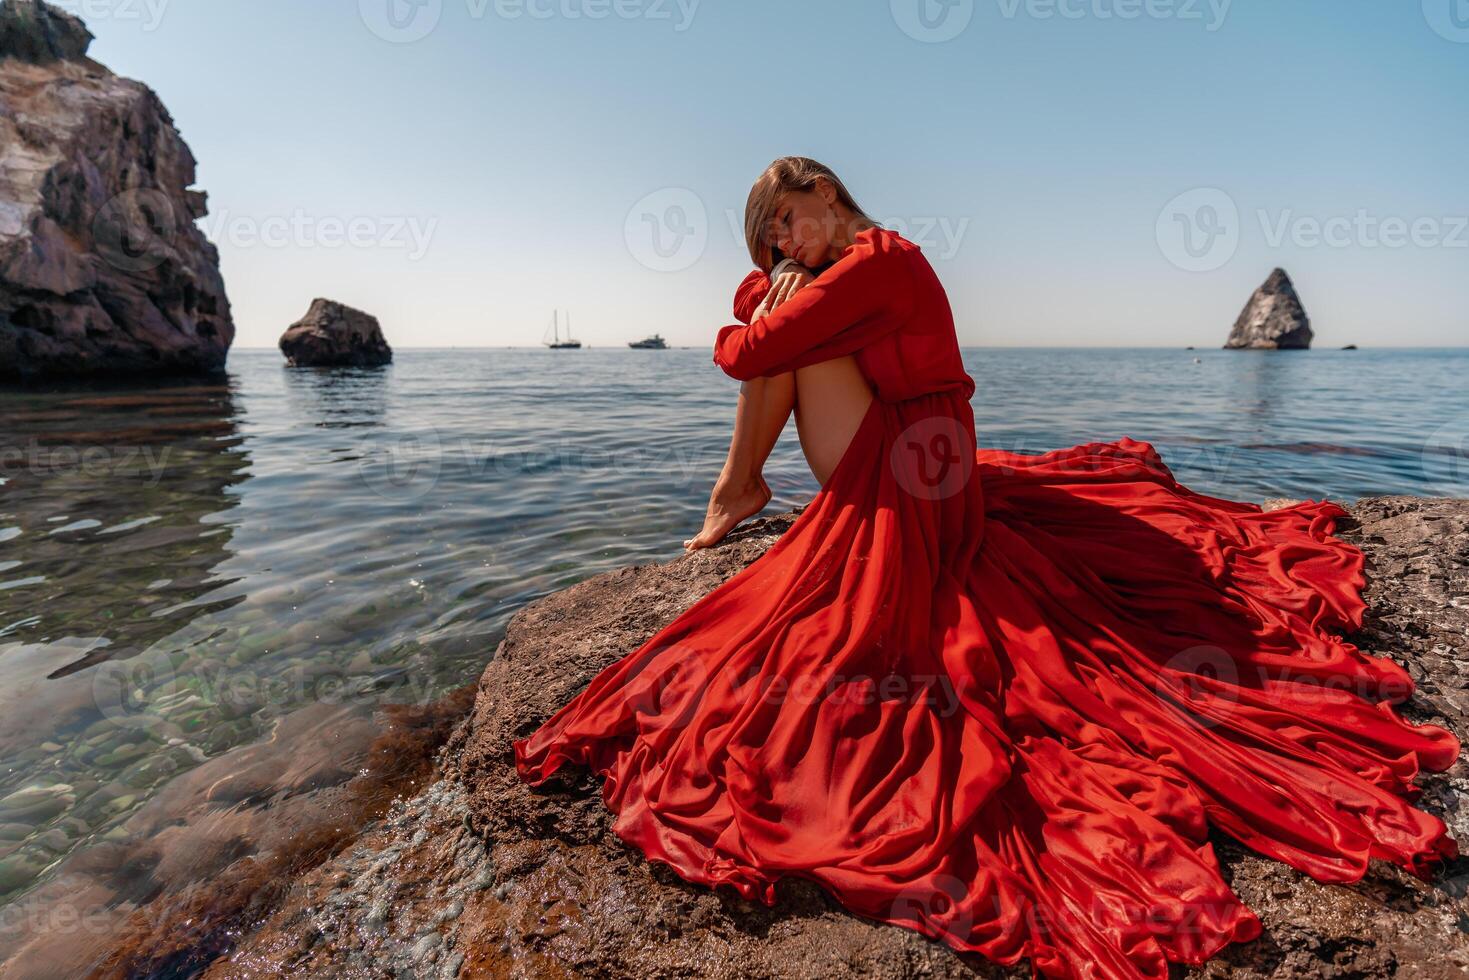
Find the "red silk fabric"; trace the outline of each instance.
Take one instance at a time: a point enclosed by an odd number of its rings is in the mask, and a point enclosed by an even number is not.
[[[1375,856],[1426,878],[1458,849],[1442,820],[1413,807],[1419,770],[1445,771],[1459,756],[1459,739],[1443,727],[1409,725],[1390,706],[1413,693],[1410,675],[1390,658],[1366,654],[1340,636],[1362,622],[1363,554],[1332,534],[1343,509],[1323,499],[1274,511],[1196,493],[1179,484],[1150,445],[1127,438],[1030,456],[977,448],[970,394],[945,293],[919,247],[887,229],[866,229],[838,261],[769,315],[720,329],[713,359],[733,378],[761,377],[851,352],[879,394],[829,481],[769,551],[599,675],[513,751],[520,778],[538,784],[569,761],[599,774],[618,836],[686,878],[773,905],[781,877],[813,879],[856,915],[905,926],[1006,965],[1028,957],[1037,974],[1060,978],[1166,978],[1169,960],[1198,965],[1229,943],[1256,938],[1262,925],[1225,882],[1206,832],[1210,826],[1323,882],[1355,882]],[[756,271],[738,289],[735,317],[749,320],[770,282]]]

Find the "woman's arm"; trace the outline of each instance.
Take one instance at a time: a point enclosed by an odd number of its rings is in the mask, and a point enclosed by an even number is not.
[[[733,305],[733,314],[739,322],[747,324],[756,316],[768,311],[814,278],[814,273],[792,258],[784,258],[767,274],[757,269],[748,274],[737,288]],[[784,287],[784,295],[779,295]]]
[[[733,315],[739,322],[748,324],[773,285],[772,280],[761,270],[755,269],[745,277],[736,290],[733,305]]]
[[[731,377],[741,380],[778,374],[812,363],[854,352],[905,323],[914,303],[914,288],[907,257],[887,237],[877,236],[862,240],[822,274],[767,313],[755,308],[748,324],[732,324],[719,330],[712,359]],[[763,297],[770,289],[769,278],[753,272],[736,293],[736,313],[744,312],[756,296]],[[755,275],[765,279],[763,289]]]

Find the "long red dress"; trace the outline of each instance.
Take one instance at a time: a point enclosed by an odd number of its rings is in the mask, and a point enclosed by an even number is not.
[[[620,837],[693,882],[730,885],[747,899],[774,903],[776,880],[791,874],[817,881],[854,914],[906,926],[1007,965],[1028,956],[1036,973],[1058,978],[1167,977],[1167,961],[1200,964],[1228,943],[1256,938],[1262,925],[1221,877],[1207,825],[1325,882],[1355,882],[1376,856],[1424,877],[1458,850],[1442,820],[1412,807],[1419,769],[1445,771],[1458,758],[1459,740],[1445,728],[1407,724],[1390,706],[1413,693],[1412,679],[1393,659],[1365,654],[1338,634],[1361,625],[1363,554],[1331,534],[1343,509],[1325,500],[1273,510],[1198,494],[1179,484],[1149,444],[1124,438],[1031,456],[977,448],[970,395],[946,295],[920,248],[889,229],[863,230],[838,261],[769,315],[721,328],[713,359],[734,379],[752,379],[851,352],[878,393],[837,468],[796,521],[766,553],[597,677],[513,751],[520,777],[535,785],[571,761],[598,773]],[[736,316],[746,321],[770,283],[758,270],[737,291]]]

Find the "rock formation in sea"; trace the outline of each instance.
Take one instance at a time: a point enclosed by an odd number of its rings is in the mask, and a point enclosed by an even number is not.
[[[1313,336],[1308,317],[1289,276],[1282,268],[1276,268],[1261,287],[1255,291],[1237,320],[1225,345],[1225,349],[1308,349]]]
[[[328,299],[316,298],[303,318],[292,324],[280,338],[279,345],[291,366],[329,367],[334,366],[375,366],[392,362],[392,351],[376,318],[364,312]]]
[[[85,55],[92,36],[77,17],[41,0],[0,0],[0,381],[78,377],[207,373],[222,370],[235,331],[215,249],[194,222],[207,213],[206,194],[194,188],[196,162],[157,95],[143,83],[120,77]]]
[[[852,917],[809,881],[785,879],[772,908],[687,882],[619,840],[599,794],[600,780],[572,765],[534,789],[516,776],[510,741],[528,734],[604,667],[630,652],[688,606],[758,558],[796,519],[795,511],[750,522],[711,549],[601,574],[531,603],[517,612],[478,685],[475,703],[440,753],[437,773],[421,792],[399,801],[360,837],[299,879],[272,912],[253,902],[254,927],[227,939],[222,926],[196,904],[172,914],[204,950],[205,978],[272,976],[468,976],[1022,977],[1027,969],[1000,970],[911,931]],[[1216,832],[1210,840],[1233,887],[1265,923],[1260,939],[1231,946],[1205,968],[1186,975],[1273,978],[1447,976],[1469,969],[1469,858],[1458,859],[1430,885],[1376,860],[1362,882],[1348,886],[1321,884]],[[1379,496],[1358,501],[1337,532],[1366,550],[1369,559],[1368,616],[1353,642],[1407,664],[1418,689],[1398,710],[1413,721],[1469,731],[1469,562],[1469,501]],[[1444,817],[1456,838],[1469,843],[1469,787],[1461,764],[1449,773],[1422,773],[1419,806]],[[151,975],[179,960],[155,958],[149,939],[112,963],[120,975]],[[152,937],[173,935],[171,917],[142,907]]]

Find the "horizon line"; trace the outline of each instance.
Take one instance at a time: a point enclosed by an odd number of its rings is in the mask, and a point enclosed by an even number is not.
[[[1029,345],[962,344],[959,349],[1022,350],[1169,350],[1177,351],[1232,350],[1221,345],[1202,347],[1195,345],[1176,346],[1172,345],[1095,345],[1075,344]],[[520,345],[465,345],[393,346],[393,351],[478,350],[551,350],[543,345],[524,344]],[[1469,350],[1469,344],[1405,345],[1379,344],[1366,345],[1354,344],[1353,349],[1430,350]],[[281,352],[278,346],[231,345],[230,350],[267,351]],[[613,344],[593,345],[584,343],[581,349],[622,350],[635,350],[625,345]],[[691,345],[668,345],[667,350],[713,350],[713,346]],[[1323,350],[1342,351],[1348,348],[1344,345],[1305,348],[1306,352]]]

